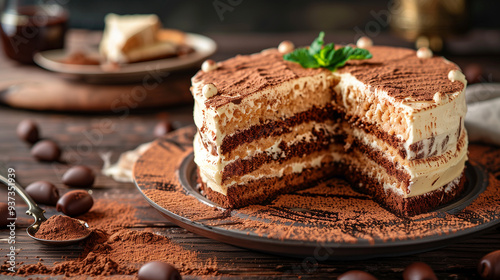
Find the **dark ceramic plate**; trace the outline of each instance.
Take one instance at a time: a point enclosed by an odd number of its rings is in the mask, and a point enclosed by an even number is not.
[[[488,201],[489,197],[482,197],[482,203],[474,202],[481,193],[499,192],[500,186],[488,186],[488,177],[482,166],[468,162],[466,170],[467,181],[464,193],[455,201],[429,213],[410,218],[401,218],[394,216],[374,203],[367,197],[348,189],[344,189],[342,195],[333,195],[337,190],[346,187],[339,178],[324,182],[325,187],[317,186],[290,194],[305,199],[332,197],[334,202],[330,210],[323,208],[319,210],[315,208],[319,201],[308,208],[281,205],[279,197],[266,205],[250,206],[240,209],[226,210],[204,197],[196,187],[196,166],[193,161],[192,146],[192,138],[195,130],[192,126],[179,130],[155,142],[147,152],[143,154],[134,167],[134,178],[137,186],[147,201],[170,221],[188,230],[206,237],[237,246],[264,252],[282,255],[301,257],[312,257],[317,260],[326,259],[363,259],[381,256],[393,256],[410,254],[435,249],[469,237],[500,223],[500,213],[496,207],[488,208],[495,201]],[[370,203],[371,210],[385,215],[372,215],[361,223],[352,219],[352,214],[360,211],[348,207],[340,212],[334,207],[348,199],[354,200],[349,205],[360,203]],[[402,229],[396,232],[390,232],[395,228]],[[325,188],[330,193],[325,195]],[[377,216],[383,217],[379,222]],[[315,194],[318,190],[322,195]]]

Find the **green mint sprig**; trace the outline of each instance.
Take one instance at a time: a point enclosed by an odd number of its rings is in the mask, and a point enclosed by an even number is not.
[[[288,61],[299,63],[303,68],[318,68],[322,67],[334,71],[343,66],[349,60],[360,60],[372,58],[372,54],[368,50],[359,48],[353,48],[350,46],[345,46],[336,50],[334,43],[330,43],[324,46],[324,32],[320,32],[318,37],[313,41],[309,48],[298,48],[292,52],[284,55],[283,58]]]

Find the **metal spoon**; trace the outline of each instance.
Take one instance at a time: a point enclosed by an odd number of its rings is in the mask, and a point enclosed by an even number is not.
[[[67,240],[52,240],[42,239],[35,237],[35,234],[39,229],[42,223],[48,219],[44,216],[45,210],[41,209],[17,182],[14,178],[11,178],[11,182],[9,182],[8,177],[9,172],[7,168],[4,164],[0,162],[0,182],[1,182],[10,187],[13,186],[15,190],[28,206],[28,211],[27,209],[26,214],[34,217],[35,222],[26,229],[28,235],[35,240],[47,245],[56,246],[66,246],[74,244],[84,240],[90,236],[91,232],[89,229],[87,234],[79,238]],[[76,219],[86,228],[89,228],[88,224],[84,221]]]

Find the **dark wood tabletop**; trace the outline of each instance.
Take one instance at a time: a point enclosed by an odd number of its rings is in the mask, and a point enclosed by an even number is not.
[[[155,139],[153,132],[155,126],[160,120],[168,119],[177,128],[192,124],[192,104],[182,104],[155,109],[125,110],[115,113],[82,113],[50,111],[37,111],[14,108],[2,105],[0,109],[0,162],[6,162],[15,169],[17,181],[24,186],[34,181],[45,180],[52,182],[63,192],[69,189],[61,183],[61,175],[70,166],[77,164],[87,165],[97,172],[102,168],[103,162],[99,155],[104,152],[112,152],[112,160],[116,161],[120,154],[141,144]],[[213,277],[220,279],[255,279],[275,277],[285,279],[307,278],[314,279],[334,278],[346,271],[356,269],[367,271],[381,279],[402,279],[402,272],[406,266],[417,261],[428,263],[434,270],[440,279],[478,279],[477,266],[479,259],[484,255],[494,250],[500,250],[500,229],[491,229],[476,236],[436,250],[405,256],[379,258],[359,261],[320,261],[311,265],[307,259],[275,256],[236,247],[196,235],[169,222],[154,209],[145,204],[139,204],[137,217],[140,221],[133,226],[138,229],[150,228],[155,232],[166,236],[176,243],[196,251],[205,256],[215,256],[221,268],[218,272],[220,276],[206,276],[206,280]],[[18,254],[16,259],[24,264],[33,264],[40,261],[47,266],[62,259],[77,259],[83,249],[78,245],[62,248],[51,248],[38,243],[28,237],[25,230],[31,221],[30,217],[25,215],[26,205],[17,200],[16,209],[20,218],[16,231]],[[30,154],[29,146],[16,136],[16,127],[23,119],[34,119],[39,125],[42,137],[56,140],[63,150],[63,163],[42,163],[35,160]],[[237,38],[213,34],[219,45],[219,52],[215,55],[216,59],[226,58],[237,53],[237,49],[243,49],[242,54],[275,45],[281,40],[287,38],[286,34],[277,36],[253,34],[249,44],[242,44],[241,35]],[[114,199],[142,197],[133,183],[120,183],[99,173],[92,194],[96,200],[104,197]],[[8,230],[0,229],[0,261],[6,260]],[[456,58],[464,63],[484,61],[485,69],[494,69],[492,62],[480,56],[472,57],[460,56]],[[35,66],[25,67],[26,79],[29,79],[31,71],[36,72],[41,70]],[[6,59],[0,56],[0,81],[7,70],[3,67]],[[310,38],[299,34],[290,35],[302,43],[308,42]],[[0,201],[7,201],[6,187],[1,187]],[[57,213],[53,207],[47,207],[48,215]],[[494,77],[498,77],[498,72],[487,70]],[[195,279],[195,276],[186,275],[183,279]],[[496,151],[500,148],[489,147]]]

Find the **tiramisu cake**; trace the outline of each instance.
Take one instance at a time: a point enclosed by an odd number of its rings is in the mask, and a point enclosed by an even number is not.
[[[234,208],[266,202],[280,194],[307,187],[330,176],[344,176],[357,191],[371,195],[375,201],[397,215],[408,216],[428,211],[453,199],[459,195],[465,184],[464,168],[467,157],[467,136],[464,126],[466,81],[458,66],[442,57],[434,56],[428,49],[414,50],[383,46],[372,46],[371,40],[364,38],[357,43],[368,51],[371,59],[351,60],[336,67],[321,67],[312,62],[312,68],[302,67],[310,61],[298,63],[285,54],[295,51],[299,54],[315,47],[294,50],[293,44],[284,41],[277,49],[268,49],[256,54],[239,56],[217,63],[207,60],[192,80],[192,93],[195,99],[194,118],[198,130],[194,142],[194,153],[201,187],[208,198],[226,208]],[[337,59],[333,52],[328,58]]]

